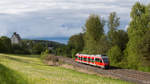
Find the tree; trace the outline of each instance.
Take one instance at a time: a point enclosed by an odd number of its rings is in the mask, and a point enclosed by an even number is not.
[[[11,51],[11,41],[8,37],[4,36],[3,35],[0,39],[1,40],[0,44],[1,48],[1,52],[6,53],[10,53]]]
[[[84,51],[85,53],[94,54],[102,54],[103,53],[100,48],[102,47],[99,43],[101,40],[101,38],[104,34],[104,28],[103,30],[105,23],[105,21],[97,16],[98,15],[90,15],[90,16],[87,20],[85,25],[86,29],[84,40],[85,44]]]
[[[70,37],[68,42],[68,46],[72,47],[71,48],[71,49],[75,49],[76,52],[79,52],[83,50],[84,44],[84,39],[83,38],[84,34],[80,33],[81,34],[77,34]]]
[[[143,57],[142,61],[143,59],[142,64],[143,67],[146,66],[150,67],[150,37],[149,33],[150,35],[150,30],[148,30],[143,37],[143,38],[140,44],[139,43],[139,47],[138,51],[139,55]]]
[[[117,46],[114,46],[109,50],[107,54],[108,54],[110,61],[111,64],[115,64],[116,65],[118,63],[122,61],[122,52],[120,48],[118,47],[120,46],[115,45]]]
[[[4,48],[2,40],[0,38],[0,53],[3,53],[4,49],[3,51]]]
[[[138,67],[142,65],[143,57],[143,55],[140,55],[139,51],[141,51],[140,47],[139,49],[141,42],[142,44],[142,40],[144,36],[147,31],[149,26],[148,26],[150,21],[149,16],[149,14],[147,14],[146,7],[138,2],[133,6],[133,7],[130,15],[132,20],[131,20],[128,30],[129,41],[127,45],[127,47],[125,51],[126,51],[125,55],[127,56],[127,61],[129,66],[128,67],[136,69],[138,69]]]
[[[120,19],[117,15],[116,12],[112,12],[112,14],[111,12],[109,16],[108,27],[110,31],[114,31],[118,29],[117,28],[120,24]]]
[[[12,47],[12,52],[15,54],[25,54],[23,49],[21,45],[19,44],[13,44]]]
[[[41,57],[40,57],[42,60],[46,58],[49,54],[49,50],[47,49],[41,53]]]
[[[113,35],[112,42],[113,45],[110,46],[114,46],[117,45],[121,50],[122,52],[126,47],[126,45],[128,41],[128,36],[127,32],[126,32],[122,30],[116,30],[118,31],[114,31],[115,35]]]
[[[42,50],[43,52],[45,48],[44,47],[41,43],[35,43],[32,48],[32,53],[35,54],[41,54]]]
[[[116,40],[118,39],[116,34],[117,30],[118,26],[119,28],[120,23],[120,19],[117,15],[116,12],[111,12],[113,13],[110,13],[108,22],[108,26],[109,30],[108,33],[108,38],[111,45],[112,46],[116,45]]]
[[[84,35],[85,34],[82,33],[74,35],[69,38],[68,45],[66,46],[70,47],[70,49],[72,57],[74,57],[76,53],[78,53],[82,51],[84,47],[84,38],[83,40]]]

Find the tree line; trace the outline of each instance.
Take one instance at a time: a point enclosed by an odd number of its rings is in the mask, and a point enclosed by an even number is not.
[[[144,5],[138,2],[136,2],[133,6],[131,10],[130,16],[131,20],[128,25],[127,31],[125,31],[121,29],[119,29],[120,23],[120,17],[118,17],[116,12],[112,12],[109,16],[107,21],[103,18],[102,18],[97,15],[90,15],[88,19],[86,20],[85,27],[83,27],[83,32],[72,36],[70,37],[67,45],[63,47],[57,49],[57,55],[61,55],[71,57],[75,57],[73,56],[77,53],[94,54],[105,54],[109,56],[110,61],[111,65],[116,66],[118,66],[124,68],[130,68],[145,71],[150,71],[150,23],[150,5]],[[106,27],[109,29],[107,33],[105,33],[104,28]]]
[[[13,44],[11,43],[11,39],[5,36],[1,36],[0,39],[0,53],[4,53],[15,54],[42,54],[40,53],[46,50],[49,50],[50,53],[54,53],[56,52],[56,48],[61,47],[59,46],[63,46],[65,45],[57,42],[50,41],[38,40],[20,40],[22,41],[18,44]],[[50,48],[52,49],[49,49]]]

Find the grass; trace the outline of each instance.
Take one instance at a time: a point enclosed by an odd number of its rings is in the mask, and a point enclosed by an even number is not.
[[[1,72],[0,77],[0,84],[28,84],[27,80],[22,77],[19,73],[13,70],[12,70],[5,66],[1,64],[0,65],[0,74]]]
[[[74,70],[64,68],[60,67],[52,66],[48,66],[42,63],[38,56],[34,55],[14,55],[4,54],[0,54],[0,84],[128,84],[130,83],[121,80],[109,78],[97,76],[98,75],[92,75],[79,72],[78,72]]]

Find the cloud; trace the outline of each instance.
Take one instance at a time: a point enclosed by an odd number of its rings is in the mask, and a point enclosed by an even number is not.
[[[13,32],[17,32],[24,38],[32,38],[53,37],[68,37],[74,34],[79,33],[82,31],[82,27],[90,14],[97,14],[104,17],[106,19],[107,19],[110,12],[116,11],[121,18],[122,25],[120,27],[125,28],[130,19],[129,16],[131,9],[132,5],[139,0],[1,0],[0,3],[0,36],[4,35],[11,36]],[[146,3],[150,2],[149,0],[142,0],[142,3]]]

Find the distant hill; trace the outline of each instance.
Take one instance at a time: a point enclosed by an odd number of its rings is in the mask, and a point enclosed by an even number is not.
[[[31,40],[45,40],[57,42],[67,44],[67,43],[69,39],[69,37],[40,37],[42,38],[38,37],[40,38],[34,38]],[[28,39],[28,38],[27,37],[27,39]]]

